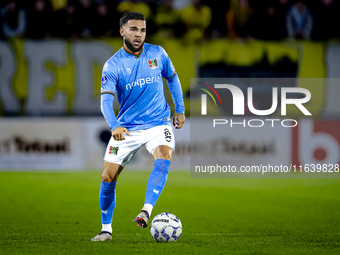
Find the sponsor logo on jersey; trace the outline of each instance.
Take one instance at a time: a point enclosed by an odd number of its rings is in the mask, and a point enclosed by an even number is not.
[[[150,60],[149,58],[148,62],[149,66],[150,69],[154,69],[158,67],[157,59]]]
[[[155,82],[159,82],[161,79],[161,75],[158,75],[156,76],[144,78],[139,79],[135,81],[130,84],[130,83],[126,85],[126,90],[132,89],[133,87],[138,86],[141,88],[146,84],[151,84]]]
[[[118,153],[119,147],[116,147],[110,146],[109,150],[109,154],[112,154],[117,155]]]
[[[164,130],[165,140],[168,142],[170,142],[172,138],[171,135],[171,131],[170,133],[169,129],[165,128]]]
[[[101,83],[103,88],[106,84],[107,84],[108,80],[105,74],[102,78]]]

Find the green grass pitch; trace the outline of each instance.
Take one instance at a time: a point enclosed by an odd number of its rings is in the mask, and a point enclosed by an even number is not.
[[[319,254],[340,254],[340,179],[192,179],[188,172],[170,172],[167,184],[153,212],[153,216],[162,212],[172,212],[181,219],[183,226],[183,234],[176,243],[157,243],[150,237],[149,229],[139,229],[132,221],[143,205],[148,173],[126,169],[120,177],[117,187],[117,202],[113,220],[113,240],[109,242],[90,242],[91,238],[99,233],[101,227],[98,197],[101,177],[101,172],[55,173],[0,173],[0,254],[7,254]]]

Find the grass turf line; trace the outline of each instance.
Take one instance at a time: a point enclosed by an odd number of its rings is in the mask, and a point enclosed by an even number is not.
[[[140,229],[131,221],[139,212],[143,204],[147,181],[149,174],[144,172],[125,170],[120,177],[117,186],[117,202],[113,220],[113,241],[104,243],[90,242],[91,238],[99,233],[101,227],[98,197],[101,176],[100,172],[56,173],[0,173],[0,208],[1,222],[0,254],[101,254],[105,253],[128,254],[258,254],[339,254],[340,179],[191,179],[188,172],[170,172],[167,184],[153,212],[152,216],[165,211],[173,213],[181,219],[183,226],[183,234],[177,242],[163,244],[154,242],[149,233],[149,229]]]

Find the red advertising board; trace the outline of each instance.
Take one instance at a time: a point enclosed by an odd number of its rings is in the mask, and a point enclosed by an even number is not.
[[[310,119],[301,119],[297,127],[293,128],[292,135],[292,164],[297,166],[303,164],[340,164],[340,121],[314,121]]]

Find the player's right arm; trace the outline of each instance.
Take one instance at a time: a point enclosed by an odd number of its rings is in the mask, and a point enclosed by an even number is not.
[[[130,134],[126,128],[120,126],[120,124],[117,119],[114,112],[113,108],[113,104],[114,96],[116,91],[117,77],[118,77],[115,71],[117,70],[114,65],[110,65],[106,63],[103,69],[101,87],[101,111],[105,119],[109,125],[112,132],[112,137],[117,141],[125,140],[124,132],[128,135]]]
[[[103,115],[105,119],[109,125],[112,132],[112,137],[117,141],[125,140],[124,132],[125,133],[129,135],[129,131],[125,128],[120,126],[119,122],[118,122],[113,109],[113,105],[114,95],[106,94],[102,94],[101,97],[101,110]]]

